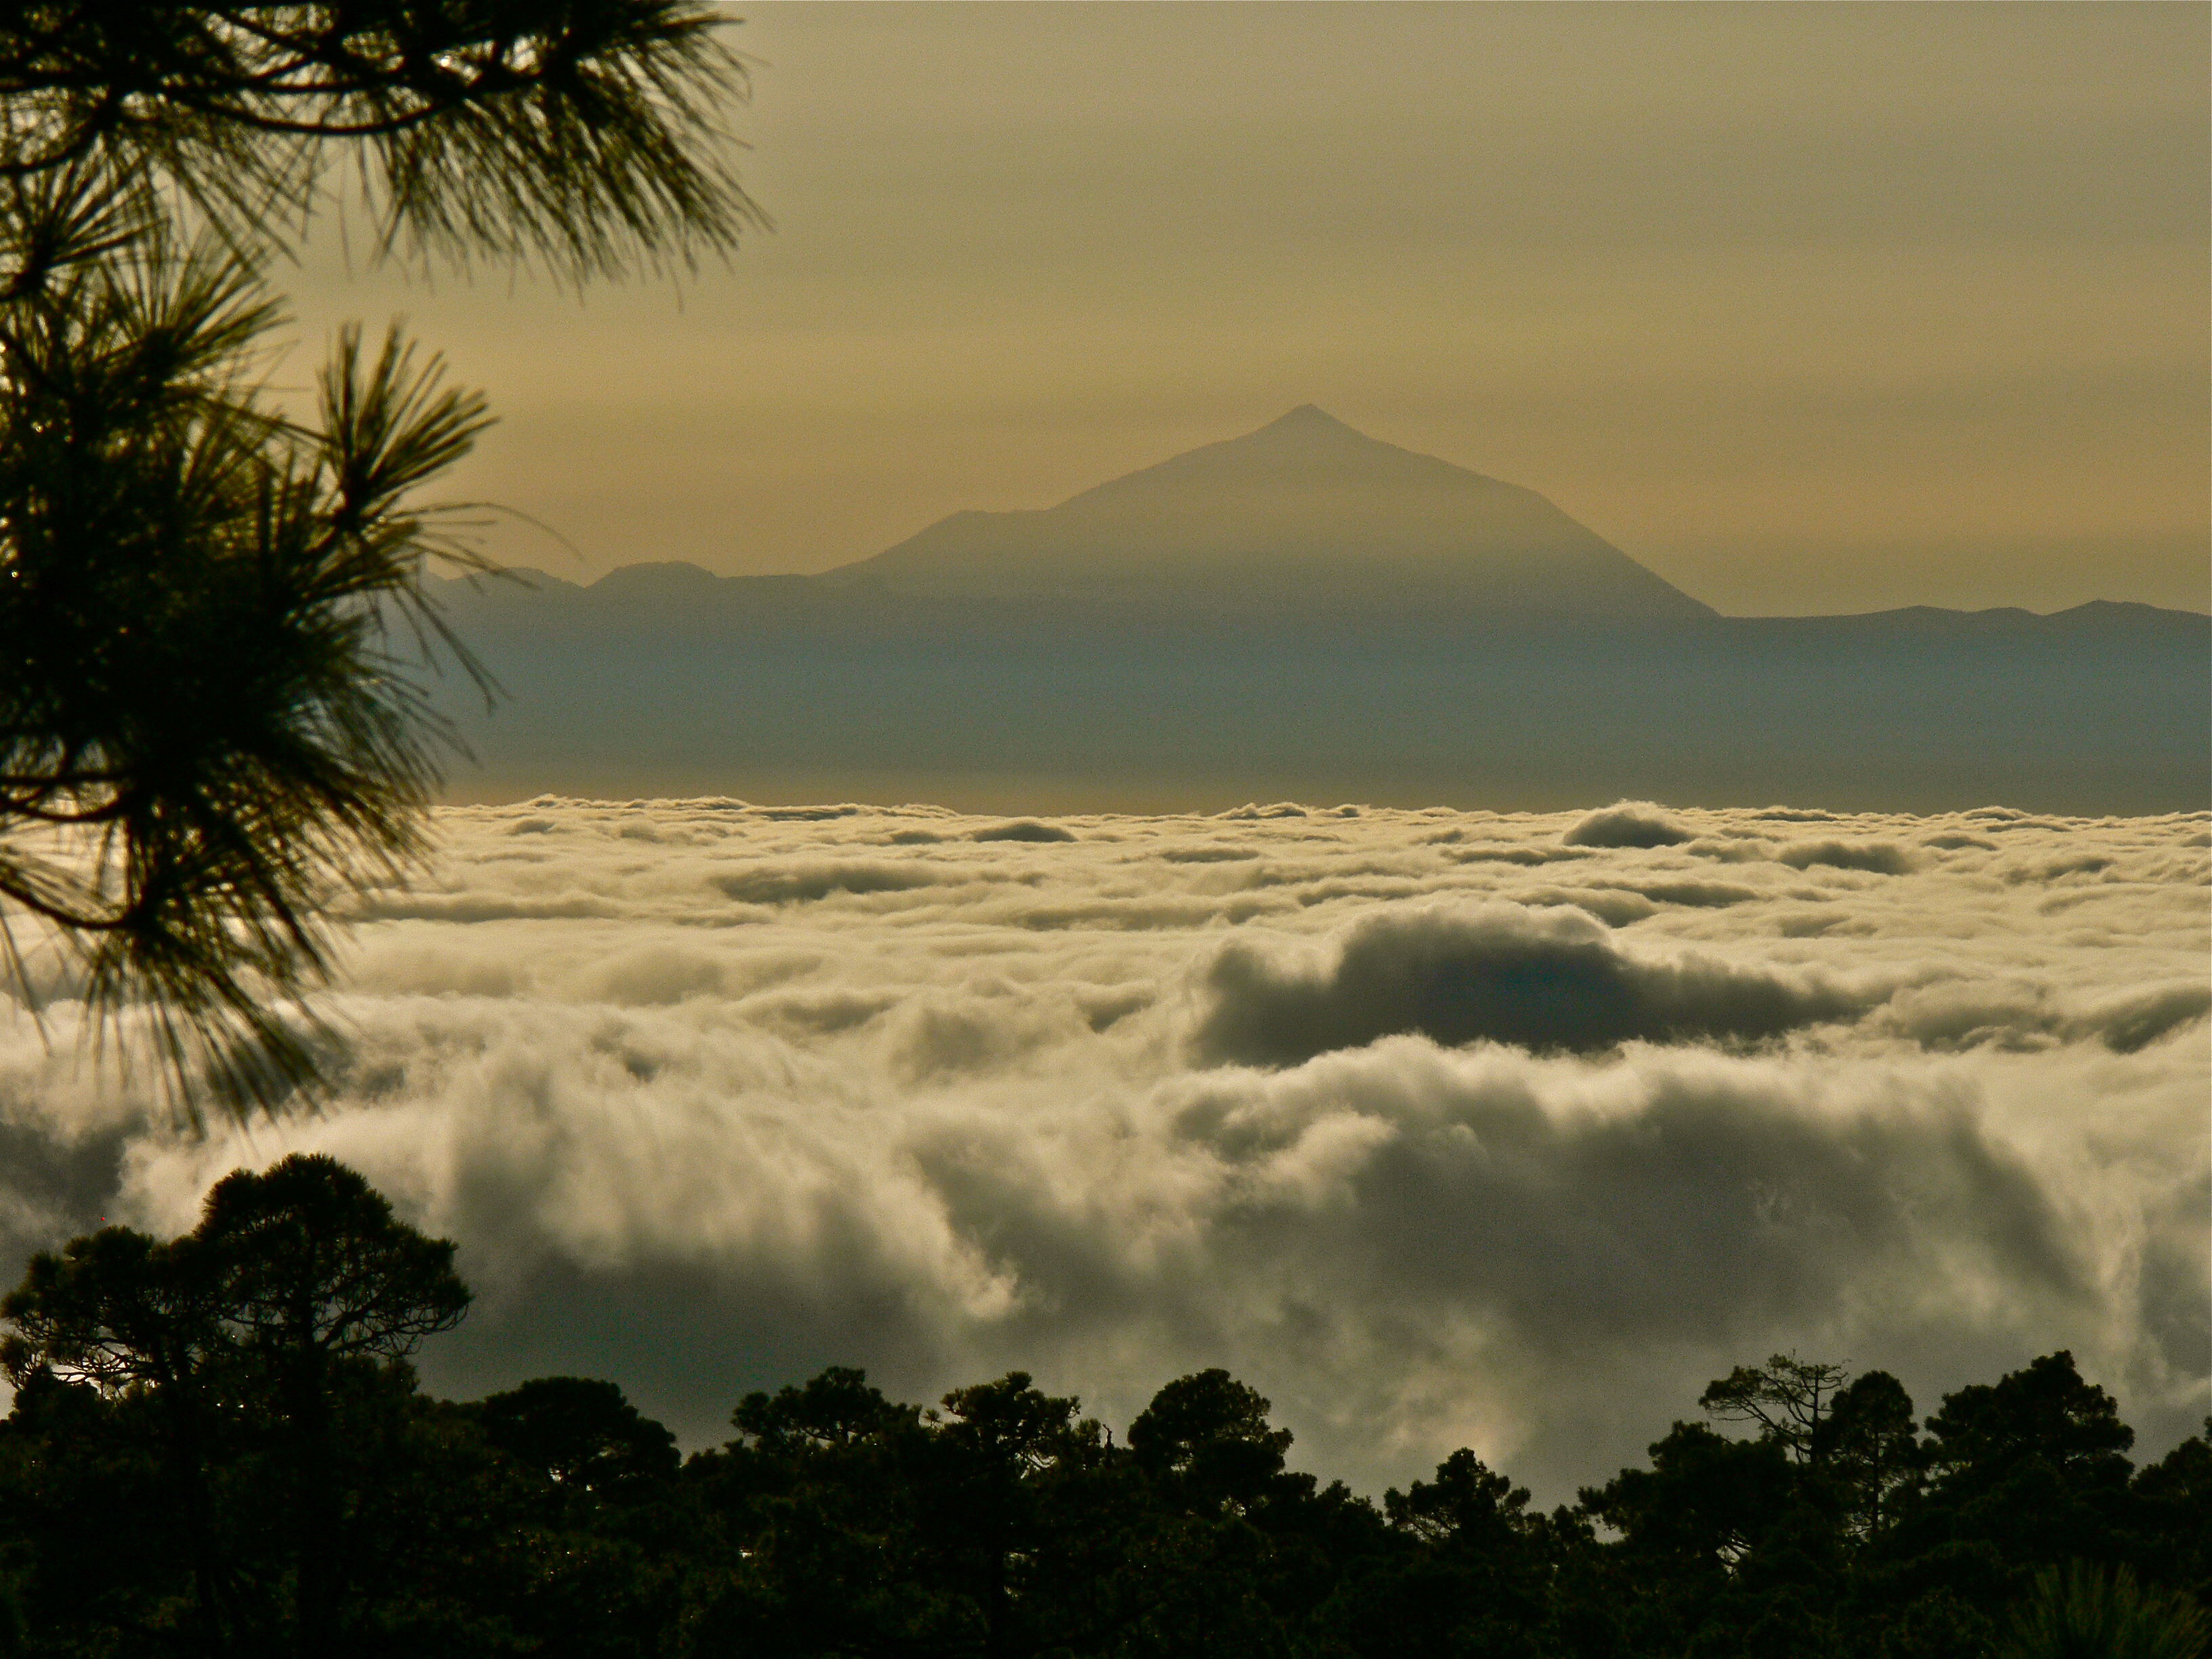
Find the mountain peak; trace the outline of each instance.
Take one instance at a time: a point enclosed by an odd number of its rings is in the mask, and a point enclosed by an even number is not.
[[[1374,451],[1389,450],[1395,447],[1363,432],[1310,402],[1295,408],[1240,438],[1228,440],[1208,448],[1235,448],[1256,443],[1263,447],[1283,441]]]
[[[953,515],[872,559],[844,568],[834,580],[866,579],[920,595],[1048,599],[1189,612],[1294,609],[1325,616],[1372,611],[1662,619],[1712,614],[1534,492],[1363,434],[1310,402],[1245,434],[1203,446],[1089,489],[1049,509]]]
[[[1321,430],[1332,429],[1350,432],[1356,430],[1311,403],[1298,405],[1259,429],[1264,431],[1302,428]]]

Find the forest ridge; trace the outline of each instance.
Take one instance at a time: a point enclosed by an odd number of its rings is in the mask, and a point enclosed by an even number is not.
[[[932,1408],[895,1401],[845,1367],[738,1403],[728,1443],[688,1457],[610,1381],[549,1376],[469,1404],[424,1395],[407,1358],[466,1312],[452,1244],[416,1233],[356,1173],[325,1156],[298,1155],[216,1184],[196,1230],[171,1242],[112,1226],[38,1258],[5,1304],[5,1364],[18,1392],[0,1439],[0,1651],[43,1659],[127,1654],[719,1655],[1209,1656],[1929,1656],[2197,1652],[2212,1551],[2212,1446],[2200,1435],[2139,1471],[2113,1401],[2062,1352],[1946,1395],[1924,1423],[1894,1377],[1783,1355],[1733,1370],[1633,1467],[1548,1515],[1469,1449],[1379,1503],[1285,1466],[1291,1440],[1258,1393],[1218,1369],[1170,1381],[1120,1437],[1020,1371],[948,1393]],[[2051,1645],[2094,1626],[2105,1646]]]

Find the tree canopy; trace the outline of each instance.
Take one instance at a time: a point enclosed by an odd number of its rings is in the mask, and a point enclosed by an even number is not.
[[[571,283],[725,255],[761,216],[736,180],[722,115],[746,81],[713,8],[672,0],[590,0],[522,7],[493,0],[371,0],[340,7],[64,3],[0,8],[0,941],[22,999],[80,1001],[90,1031],[149,1044],[187,1115],[204,1087],[231,1110],[272,1108],[325,1077],[329,1037],[299,1000],[328,969],[333,900],[402,870],[424,851],[424,815],[451,736],[428,708],[428,674],[475,666],[422,594],[426,563],[472,570],[468,510],[422,495],[468,452],[489,420],[481,396],[447,386],[441,361],[392,331],[373,343],[350,327],[335,341],[311,413],[285,408],[264,384],[272,334],[285,320],[268,274],[320,216],[350,198],[370,215],[378,254],[412,263],[531,262]],[[64,953],[60,968],[33,961],[41,943]]]
[[[1796,1383],[1776,1363],[1738,1369],[1633,1467],[1548,1513],[1471,1449],[1376,1502],[1290,1466],[1295,1443],[1259,1393],[1217,1368],[1166,1382],[1121,1437],[1024,1371],[949,1391],[931,1407],[894,1400],[849,1367],[738,1399],[727,1439],[688,1455],[611,1381],[555,1376],[461,1404],[425,1395],[408,1361],[465,1308],[450,1246],[408,1228],[357,1175],[325,1158],[296,1158],[219,1182],[191,1233],[167,1241],[112,1227],[40,1258],[0,1310],[15,1406],[0,1429],[0,1654],[50,1659],[147,1655],[543,1655],[583,1659],[2203,1659],[2212,1588],[2212,1443],[2199,1436],[2141,1469],[2114,1402],[2063,1350],[1943,1396],[1922,1433],[1901,1382],[1821,1363],[1823,1450],[1812,1455],[1797,1413],[1743,1414],[1746,1373]]]
[[[745,91],[745,66],[719,34],[717,9],[693,0],[377,0],[243,6],[56,2],[0,11],[0,174],[21,181],[101,178],[134,191],[174,191],[167,210],[196,210],[242,243],[264,244],[292,235],[312,217],[332,167],[349,165],[386,251],[453,260],[540,258],[571,278],[614,275],[726,250],[759,216],[733,173],[724,122],[727,102]]]

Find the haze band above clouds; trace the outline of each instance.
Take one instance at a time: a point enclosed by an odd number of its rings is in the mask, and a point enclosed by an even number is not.
[[[26,1018],[0,1027],[0,1213],[11,1261],[106,1218],[174,1231],[221,1173],[312,1146],[358,1166],[422,1226],[456,1237],[479,1304],[463,1330],[422,1356],[430,1386],[465,1395],[561,1370],[612,1376],[696,1444],[717,1440],[739,1394],[840,1362],[911,1398],[1019,1365],[1121,1425],[1170,1376],[1222,1364],[1273,1397],[1304,1463],[1372,1486],[1421,1474],[1462,1443],[1556,1498],[1635,1457],[1713,1375],[1780,1348],[1898,1371],[1922,1401],[2063,1345],[2118,1394],[2151,1449],[2188,1431],[2208,1407],[2207,815],[2088,822],[1990,810],[1940,818],[1671,811],[1641,802],[1565,817],[1257,807],[1217,817],[971,819],[939,810],[544,800],[443,812],[436,877],[366,903],[337,1012],[351,1035],[338,1098],[324,1115],[194,1139],[167,1129],[129,1088],[73,1066],[64,982],[46,1048]]]

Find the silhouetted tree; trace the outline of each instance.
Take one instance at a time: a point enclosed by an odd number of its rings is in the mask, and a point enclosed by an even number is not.
[[[283,1447],[284,1539],[293,1562],[292,1645],[304,1656],[334,1651],[342,1595],[343,1488],[335,1461],[341,1395],[376,1395],[378,1364],[400,1361],[425,1338],[458,1324],[469,1297],[452,1267],[453,1246],[409,1229],[360,1176],[326,1157],[293,1155],[262,1174],[238,1170],[212,1188],[194,1231],[167,1244],[115,1227],[33,1258],[24,1282],[0,1307],[13,1328],[3,1350],[7,1370],[18,1387],[81,1385],[130,1409],[157,1413],[174,1491],[173,1512],[193,1558],[196,1639],[218,1651],[257,1621],[234,1590],[234,1563],[225,1559],[211,1488],[218,1469],[231,1476],[270,1431]]]
[[[190,1654],[216,1654],[225,1645],[203,1617],[206,1578],[195,1575],[203,1534],[179,1498],[158,1425],[139,1401],[105,1397],[92,1387],[40,1370],[24,1378],[0,1434],[0,1590],[13,1607],[25,1644],[0,1653],[97,1652],[120,1633],[159,1631],[173,1647]]]
[[[125,1228],[110,1227],[31,1259],[23,1284],[0,1303],[0,1316],[14,1328],[0,1346],[0,1360],[21,1399],[35,1401],[39,1413],[93,1412],[92,1399],[125,1403],[134,1415],[156,1417],[166,1504],[177,1544],[190,1554],[194,1585],[191,1637],[213,1650],[225,1640],[236,1622],[228,1573],[218,1548],[210,1479],[222,1437],[222,1393],[234,1339],[212,1252],[191,1236],[165,1243]],[[110,1415],[94,1415],[103,1432],[119,1426]]]
[[[1384,1510],[1393,1531],[1414,1547],[1382,1553],[1339,1589],[1316,1620],[1347,1651],[1376,1659],[1408,1651],[1486,1656],[1486,1659],[1530,1659],[1552,1650],[1548,1605],[1552,1577],[1550,1528],[1527,1510],[1529,1493],[1487,1468],[1473,1451],[1462,1449],[1440,1463],[1434,1480],[1385,1493]]]
[[[1678,1422],[1666,1437],[1650,1447],[1650,1468],[1625,1470],[1606,1486],[1582,1493],[1582,1504],[1593,1516],[1620,1533],[1628,1549],[1692,1575],[1722,1575],[1747,1555],[1776,1528],[1793,1499],[1794,1484],[1785,1446],[1776,1437],[1746,1442],[1728,1438],[1703,1425]]]
[[[1762,1436],[1781,1446],[1795,1462],[1819,1462],[1826,1447],[1821,1431],[1847,1376],[1843,1367],[1832,1364],[1799,1361],[1794,1355],[1776,1354],[1762,1367],[1737,1366],[1728,1377],[1711,1382],[1699,1398],[1698,1406],[1717,1420],[1756,1424]]]
[[[943,1396],[942,1414],[932,1413],[934,1431],[917,1444],[924,1486],[924,1553],[959,1612],[940,1629],[939,1637],[990,1658],[1006,1659],[1056,1644],[1054,1590],[1073,1540],[1058,1523],[1055,1488],[1098,1462],[1104,1443],[1099,1424],[1079,1418],[1079,1401],[1036,1389],[1028,1373],[1015,1371],[996,1382],[955,1390]]]
[[[414,260],[534,259],[569,282],[726,251],[757,215],[731,173],[717,112],[744,83],[713,8],[685,0],[617,0],[519,7],[496,0],[362,0],[343,6],[62,3],[0,10],[0,899],[39,919],[76,962],[76,991],[102,1030],[134,1008],[173,1082],[199,1068],[228,1105],[270,1107],[319,1078],[317,1031],[291,1002],[326,966],[328,898],[416,857],[443,729],[429,715],[420,674],[452,645],[417,586],[427,559],[474,568],[453,511],[422,504],[419,493],[469,450],[486,413],[395,333],[371,350],[349,329],[324,372],[315,414],[295,419],[263,393],[256,365],[279,314],[263,274],[331,199],[325,180],[343,163],[377,227],[377,250]]]
[[[1939,1483],[1962,1485],[1990,1480],[2027,1463],[2038,1463],[2079,1480],[2102,1484],[2124,1470],[2134,1433],[2119,1418],[2116,1403],[2107,1391],[2081,1378],[2070,1350],[2059,1350],[1990,1384],[1972,1385],[1944,1396],[1941,1409],[1928,1419],[1930,1463]]]
[[[2118,1559],[2132,1469],[2125,1454],[2135,1439],[2108,1392],[2081,1379],[2069,1351],[2061,1350],[1989,1384],[1975,1384],[1944,1396],[1941,1408],[1926,1420],[1929,1491],[1913,1517],[1923,1538],[1940,1532],[1955,1540],[1972,1540],[2014,1572],[2075,1558],[2108,1562]]]
[[[1889,1372],[1871,1371],[1855,1378],[1834,1395],[1827,1417],[1820,1426],[1817,1452],[1855,1537],[1866,1541],[1877,1538],[1895,1521],[1899,1505],[1918,1488],[1923,1474],[1911,1398]]]
[[[1195,1505],[1243,1510],[1258,1503],[1283,1469],[1292,1435],[1269,1424],[1270,1401],[1222,1370],[1212,1369],[1182,1377],[1165,1385],[1129,1426],[1128,1444],[1141,1467],[1172,1477]]]
[[[893,1652],[929,1647],[955,1613],[933,1583],[928,1559],[940,1544],[922,1503],[924,1443],[928,1433],[920,1407],[890,1401],[855,1369],[833,1368],[800,1385],[747,1395],[732,1413],[737,1438],[691,1461],[685,1480],[701,1507],[703,1570],[692,1575],[687,1591],[688,1652],[778,1655]]]
[[[2208,1418],[2203,1432],[2183,1442],[2158,1462],[2142,1469],[2131,1486],[2135,1501],[2129,1554],[2147,1578],[2191,1590],[2201,1603],[2212,1609],[2212,1418]]]
[[[639,1494],[674,1479],[682,1463],[672,1434],[637,1411],[612,1382],[564,1376],[534,1379],[511,1391],[489,1396],[477,1407],[478,1419],[491,1445],[563,1490],[617,1498]]]
[[[325,1156],[293,1155],[262,1174],[237,1170],[210,1190],[194,1241],[221,1264],[224,1316],[235,1328],[249,1357],[273,1375],[291,1440],[297,1558],[295,1635],[302,1659],[329,1653],[336,1638],[343,1579],[339,1497],[333,1471],[332,1373],[349,1361],[403,1358],[428,1336],[459,1324],[470,1296],[453,1268],[453,1243],[425,1237],[394,1218],[390,1205],[356,1173]]]

